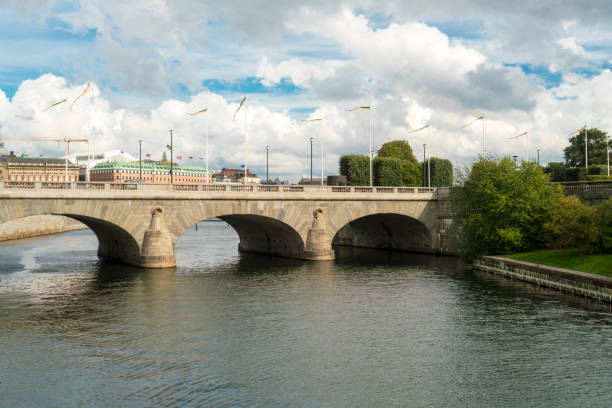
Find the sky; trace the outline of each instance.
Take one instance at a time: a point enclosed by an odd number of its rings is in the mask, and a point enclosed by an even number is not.
[[[321,153],[323,147],[325,175],[337,173],[339,156],[352,153],[369,154],[369,116],[372,120],[372,150],[377,151],[385,141],[406,139],[422,161],[424,143],[430,156],[447,158],[457,166],[468,164],[482,153],[483,121],[487,156],[512,155],[534,160],[540,150],[540,162],[561,161],[571,133],[584,125],[612,131],[612,2],[601,0],[587,2],[540,0],[536,2],[461,0],[416,1],[402,0],[312,1],[244,0],[221,2],[193,0],[69,1],[33,0],[3,0],[0,10],[0,137],[91,137],[93,152],[121,149],[138,157],[138,140],[142,140],[143,152],[160,159],[173,129],[175,154],[183,156],[182,164],[204,164],[207,133],[210,169],[237,168],[246,162],[249,169],[265,177],[266,146],[270,146],[269,161],[270,177],[296,181],[310,173],[310,137],[313,145],[315,178],[321,174]],[[6,147],[19,153],[60,157],[64,146],[55,142],[5,141]],[[242,97],[246,96],[246,138],[244,108],[233,117]],[[72,152],[87,152],[87,145],[73,143]],[[71,104],[90,82],[92,87],[77,103]],[[69,101],[43,112],[44,108],[65,98]],[[371,111],[346,109],[371,104]],[[206,108],[208,112],[195,116],[186,115]],[[462,127],[482,115],[484,120]]]

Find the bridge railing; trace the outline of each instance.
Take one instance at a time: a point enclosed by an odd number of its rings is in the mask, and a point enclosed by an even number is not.
[[[561,182],[559,183],[566,192],[578,191],[591,190],[601,190],[612,189],[612,181],[604,180],[598,181],[589,181],[567,182]]]
[[[449,188],[373,186],[321,186],[299,185],[270,185],[226,183],[202,184],[186,184],[182,183],[168,184],[136,183],[74,182],[9,181],[0,180],[0,192],[4,190],[61,190],[84,191],[108,191],[117,192],[121,191],[132,192],[138,191],[147,192],[158,192],[163,191],[180,193],[185,192],[222,192],[255,193],[301,193],[376,194],[421,195],[448,194]]]

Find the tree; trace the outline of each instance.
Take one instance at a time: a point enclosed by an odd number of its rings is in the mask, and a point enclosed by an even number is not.
[[[609,198],[598,206],[595,213],[595,223],[598,227],[598,243],[600,251],[606,253],[612,253],[612,198]]]
[[[606,143],[607,133],[596,128],[587,129],[588,145],[588,164],[606,164]],[[570,145],[565,148],[564,151],[565,163],[567,167],[585,167],[585,129],[581,129],[580,132],[570,138],[569,141]]]
[[[418,186],[422,185],[422,173],[421,166],[413,153],[412,149],[407,140],[394,140],[383,144],[377,153],[377,157],[388,157],[400,159],[402,170],[402,185],[407,186]]]
[[[552,202],[547,209],[547,218],[543,225],[543,233],[548,235],[548,245],[554,248],[572,248],[589,246],[598,251],[599,241],[599,235],[596,231],[598,230],[594,217],[595,213],[595,208],[587,206],[577,196],[561,196]]]
[[[430,163],[430,170],[431,174],[430,177],[431,187],[448,187],[452,185],[453,179],[453,169],[452,164],[449,160],[432,157],[429,159]]]
[[[389,157],[378,157],[373,161],[374,175],[374,184],[378,186],[400,186],[402,182],[402,165],[400,159]]]
[[[454,190],[451,196],[457,213],[457,225],[460,229],[462,252],[468,259],[481,254],[501,254],[535,249],[543,246],[547,237],[542,234],[542,226],[546,220],[547,210],[561,195],[561,186],[549,183],[549,176],[544,174],[541,167],[534,162],[523,162],[519,165],[508,157],[494,161],[482,157],[470,167],[464,170],[459,187]]]
[[[566,181],[566,168],[563,162],[549,162],[547,166],[543,169],[546,174],[550,174],[551,178],[551,181],[556,182],[562,182]]]
[[[339,159],[340,174],[347,177],[347,185],[352,186],[365,186],[369,185],[369,158],[364,155],[359,155],[354,154],[350,155],[341,156],[340,161]]]

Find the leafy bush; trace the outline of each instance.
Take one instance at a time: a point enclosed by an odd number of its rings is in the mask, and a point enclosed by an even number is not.
[[[588,169],[588,175],[606,175],[607,173],[607,165],[596,164],[594,165],[590,165]]]
[[[595,214],[595,223],[598,228],[598,237],[599,251],[607,253],[612,253],[612,198],[609,198],[597,207]]]
[[[347,177],[347,185],[352,186],[366,186],[370,184],[369,179],[369,158],[365,155],[351,154],[353,155],[347,155],[341,156],[340,161],[339,159],[340,174]]]
[[[430,161],[431,180],[431,187],[448,187],[452,185],[453,179],[453,169],[452,164],[449,160],[432,157],[428,160]]]
[[[460,186],[456,188],[451,196],[457,211],[457,225],[461,233],[460,245],[463,253],[468,259],[480,254],[499,254],[531,250],[542,247],[546,241],[546,236],[542,232],[542,227],[547,218],[547,209],[562,195],[560,186],[549,183],[549,176],[544,174],[541,167],[534,162],[523,162],[519,165],[508,157],[496,161],[481,158],[466,170],[460,179]]]
[[[556,182],[562,182],[566,181],[566,168],[564,164],[560,162],[549,162],[547,166],[543,169],[546,174],[550,174],[551,178],[551,181]]]
[[[379,157],[374,160],[373,166],[374,172],[375,185],[380,186],[398,186],[402,185],[402,164],[399,159],[391,157]]]
[[[593,181],[612,180],[612,174],[611,176],[603,175],[590,175],[585,178],[589,181]]]
[[[566,181],[586,181],[586,171],[584,167],[573,167],[569,168],[566,168]]]
[[[598,235],[595,231],[597,230],[594,217],[595,209],[586,205],[577,196],[560,196],[558,199],[551,203],[547,209],[547,218],[543,226],[543,233],[547,235],[547,246],[558,249],[585,247],[596,247]]]

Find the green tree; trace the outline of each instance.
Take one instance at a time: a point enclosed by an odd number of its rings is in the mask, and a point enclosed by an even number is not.
[[[430,166],[430,170],[431,174],[430,177],[431,187],[448,187],[452,185],[453,179],[453,169],[452,164],[449,160],[433,157],[429,158]]]
[[[544,174],[541,167],[534,162],[523,162],[519,165],[508,157],[498,160],[489,160],[482,157],[469,168],[466,168],[451,196],[457,212],[457,225],[460,231],[462,251],[468,259],[481,254],[501,254],[535,249],[543,246],[546,238],[542,233],[542,226],[546,220],[547,210],[561,195],[561,186],[549,183],[549,176]]]
[[[396,158],[401,161],[402,173],[402,185],[407,186],[418,186],[422,185],[422,171],[421,166],[414,155],[411,147],[407,140],[394,140],[383,144],[377,153],[377,157],[387,157]]]
[[[340,174],[347,177],[347,185],[352,186],[365,186],[369,185],[369,158],[365,155],[359,155],[354,154],[350,155],[341,156],[340,161],[339,159]]]
[[[547,235],[548,246],[555,248],[575,248],[588,246],[598,250],[599,239],[598,229],[595,223],[595,208],[587,206],[577,196],[561,196],[551,203],[547,209],[547,216],[543,226],[543,233]]]
[[[566,181],[566,168],[563,162],[549,162],[547,166],[543,169],[546,174],[550,174],[551,178],[551,181],[556,182],[562,182]]]
[[[589,166],[593,164],[606,164],[606,143],[607,133],[597,128],[591,128],[586,130],[588,142],[588,161]],[[567,167],[585,167],[585,129],[581,129],[580,132],[573,136],[569,140],[569,145],[564,150],[565,163]]]
[[[598,239],[599,251],[607,253],[612,253],[612,198],[609,198],[597,207],[595,214],[595,223],[598,227]]]
[[[402,165],[399,159],[391,157],[378,157],[373,161],[374,177],[374,184],[378,186],[400,186],[402,183]]]

